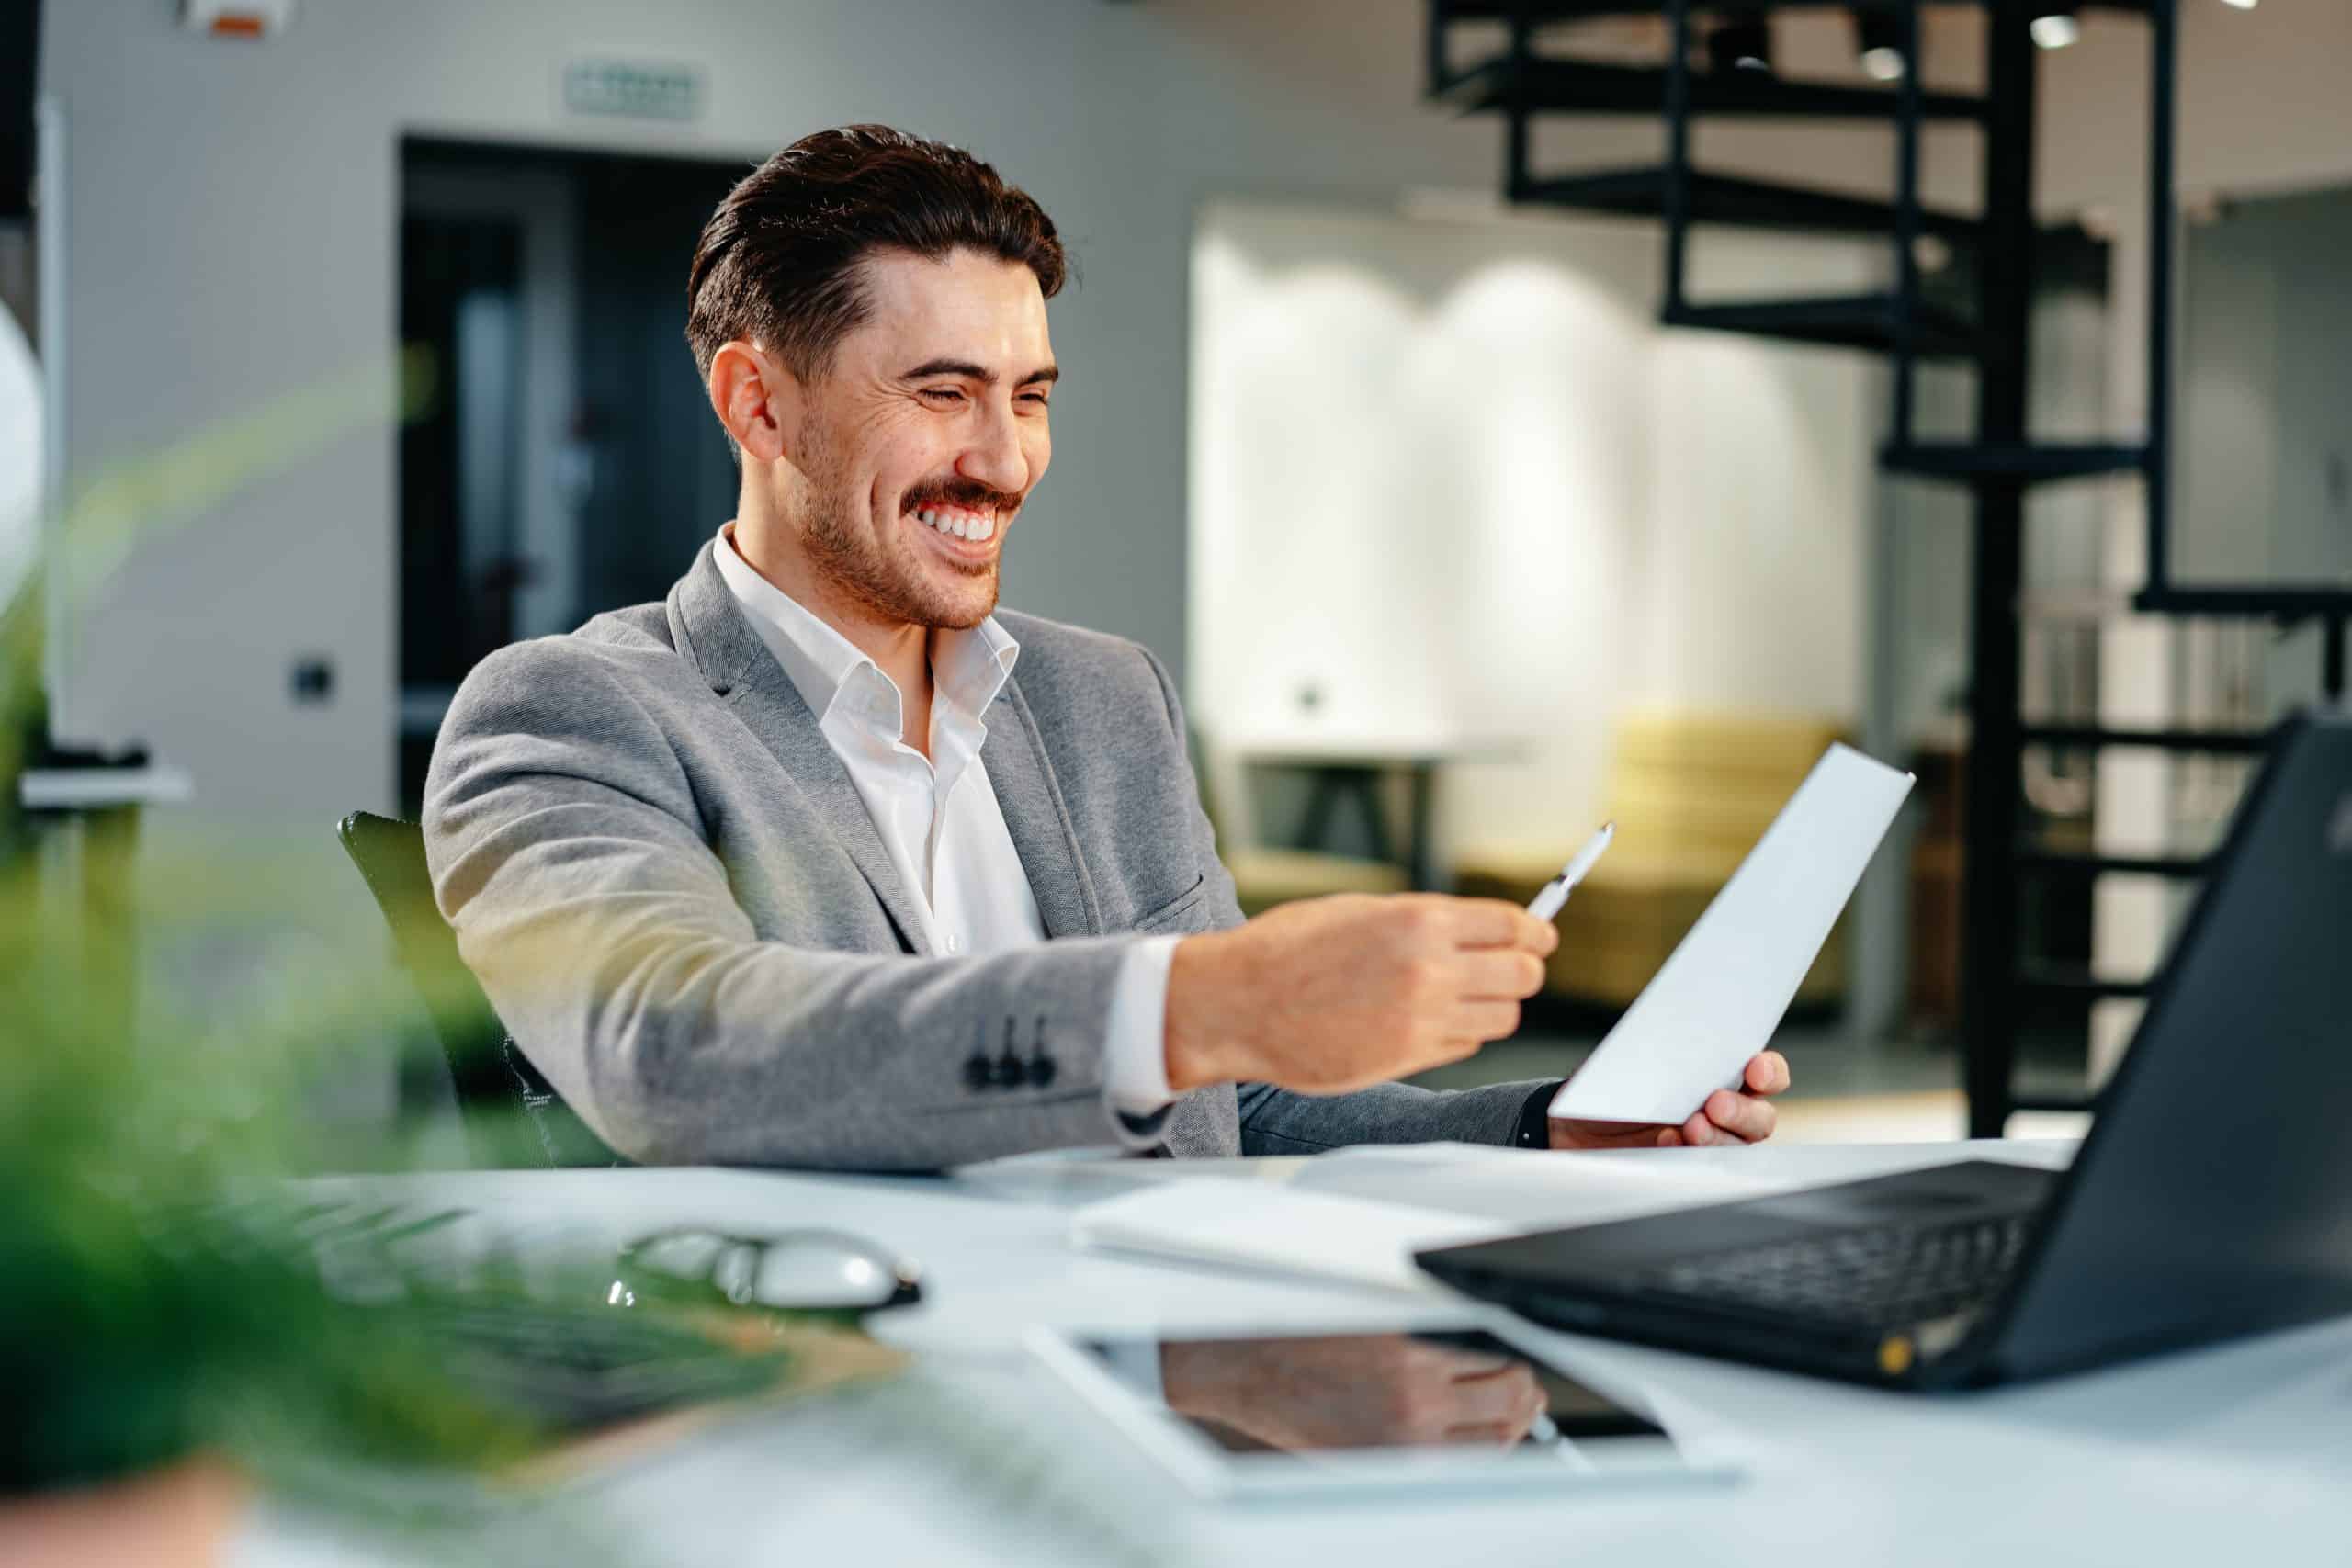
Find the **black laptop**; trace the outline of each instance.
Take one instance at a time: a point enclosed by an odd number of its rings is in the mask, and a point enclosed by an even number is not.
[[[2207,886],[2155,984],[2139,1032],[2070,1171],[2060,1173],[1980,1160],[1680,1213],[1420,1252],[1417,1261],[1437,1278],[1557,1327],[1899,1387],[1959,1387],[2030,1379],[2352,1312],[2352,715],[2293,719],[2279,728]]]

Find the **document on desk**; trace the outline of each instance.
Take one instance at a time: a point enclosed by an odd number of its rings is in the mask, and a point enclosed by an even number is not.
[[[1446,1293],[1411,1261],[1416,1249],[1500,1237],[1520,1228],[1506,1221],[1352,1197],[1304,1192],[1279,1186],[1245,1186],[1227,1179],[1207,1177],[1177,1180],[1081,1207],[1070,1218],[1069,1242],[1083,1249],[1141,1253],[1160,1258],[1315,1276],[1409,1291]]]
[[[1765,1047],[1913,784],[1913,777],[1842,745],[1833,744],[1648,985],[1549,1106],[1553,1117],[1668,1123],[1683,1122],[1717,1089],[1737,1085],[1746,1062]]]

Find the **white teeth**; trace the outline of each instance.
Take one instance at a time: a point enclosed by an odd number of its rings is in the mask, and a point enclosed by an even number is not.
[[[985,542],[993,536],[997,524],[992,513],[969,514],[935,509],[918,509],[912,513],[918,521],[944,534],[977,542]]]

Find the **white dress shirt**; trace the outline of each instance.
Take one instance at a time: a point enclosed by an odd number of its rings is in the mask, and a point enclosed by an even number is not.
[[[985,714],[1012,671],[1020,645],[992,616],[972,630],[937,629],[932,635],[933,699],[928,757],[904,741],[904,697],[893,681],[841,633],[752,569],[732,546],[731,524],[720,529],[713,554],[728,587],[797,690],[860,795],[895,871],[912,893],[931,950],[945,956],[982,955],[1042,943],[1046,936],[1036,902],[984,768]],[[1177,936],[1138,939],[1114,986],[1104,1045],[1104,1089],[1112,1108],[1130,1119],[1153,1117],[1172,1100],[1164,1066],[1164,1014],[1170,961]]]

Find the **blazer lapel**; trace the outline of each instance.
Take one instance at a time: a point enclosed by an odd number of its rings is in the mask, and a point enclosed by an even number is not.
[[[687,575],[673,588],[667,605],[673,637],[679,648],[701,671],[712,688],[774,754],[803,791],[819,822],[846,852],[881,902],[906,949],[921,955],[930,953],[915,903],[889,859],[861,795],[788,675],[750,626],[718,572],[710,543],[704,544]]]
[[[1049,938],[1102,934],[1103,928],[1099,903],[1085,866],[1032,713],[1019,691],[1017,674],[1007,679],[994,705],[982,751],[986,771]]]

